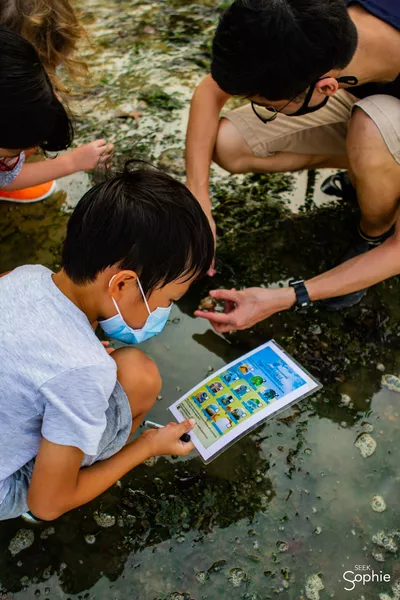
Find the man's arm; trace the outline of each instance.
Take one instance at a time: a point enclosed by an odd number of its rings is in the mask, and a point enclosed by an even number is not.
[[[397,226],[395,234],[380,246],[348,261],[329,271],[315,277],[305,282],[310,298],[314,301],[348,294],[371,286],[400,273],[400,233]],[[288,309],[295,304],[295,294],[292,288],[267,289],[257,288],[249,288],[241,291],[231,290],[215,290],[209,293],[217,299],[225,302],[226,310],[225,314],[208,312],[196,311],[195,315],[209,320],[218,332],[227,332],[233,330],[246,329],[280,311]]]
[[[209,171],[218,132],[220,113],[224,105],[230,96],[222,91],[210,75],[207,75],[196,89],[192,98],[186,140],[186,163],[187,185],[202,206],[207,215],[211,216],[211,204],[209,196]]]
[[[132,443],[127,445],[113,456],[106,460],[100,461],[89,467],[80,469],[83,456],[83,452],[75,447],[55,444],[43,438],[36,458],[35,465],[27,499],[29,510],[38,518],[44,520],[53,520],[64,513],[88,502],[101,494],[129,471],[151,456],[167,454],[178,455],[187,455],[194,447],[191,442],[185,443],[180,440],[181,436],[192,428],[195,423],[193,419],[189,419],[179,424],[171,423],[161,429],[148,431],[144,433]]]

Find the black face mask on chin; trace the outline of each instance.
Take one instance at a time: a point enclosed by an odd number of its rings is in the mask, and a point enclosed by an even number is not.
[[[307,114],[312,113],[324,107],[327,103],[329,99],[329,96],[326,96],[323,101],[319,104],[315,106],[309,107],[308,105],[310,101],[316,86],[317,82],[327,77],[324,77],[319,79],[311,85],[307,93],[303,103],[301,107],[296,112],[286,116],[301,116]],[[339,83],[344,83],[353,86],[358,85],[358,81],[357,77],[353,76],[345,76],[335,79]]]

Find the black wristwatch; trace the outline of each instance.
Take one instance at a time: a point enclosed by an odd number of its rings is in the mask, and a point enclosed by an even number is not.
[[[300,279],[293,279],[289,281],[289,286],[293,287],[296,295],[296,306],[300,307],[300,308],[304,309],[310,306],[311,302],[307,289],[305,285],[304,280]]]

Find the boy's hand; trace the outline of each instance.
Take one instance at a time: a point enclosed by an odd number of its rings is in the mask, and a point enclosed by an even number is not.
[[[193,442],[183,442],[179,439],[183,434],[188,432],[195,426],[195,419],[188,419],[179,424],[171,422],[162,428],[145,431],[138,440],[138,442],[141,440],[147,444],[149,448],[149,456],[172,455],[178,456],[186,455],[194,449]]]
[[[107,144],[106,140],[100,139],[79,147],[69,152],[70,159],[71,159],[74,172],[93,169],[97,166],[105,164],[109,159],[114,149],[113,144]]]

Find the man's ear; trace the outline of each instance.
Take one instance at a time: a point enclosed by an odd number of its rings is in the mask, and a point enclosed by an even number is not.
[[[322,94],[329,97],[333,96],[337,92],[339,88],[339,84],[337,80],[333,77],[327,77],[317,81],[315,86],[315,90],[318,90]]]
[[[127,290],[132,284],[136,284],[138,278],[136,272],[129,270],[122,270],[113,276],[109,284],[108,291],[109,295],[113,297],[118,301],[125,290]]]

